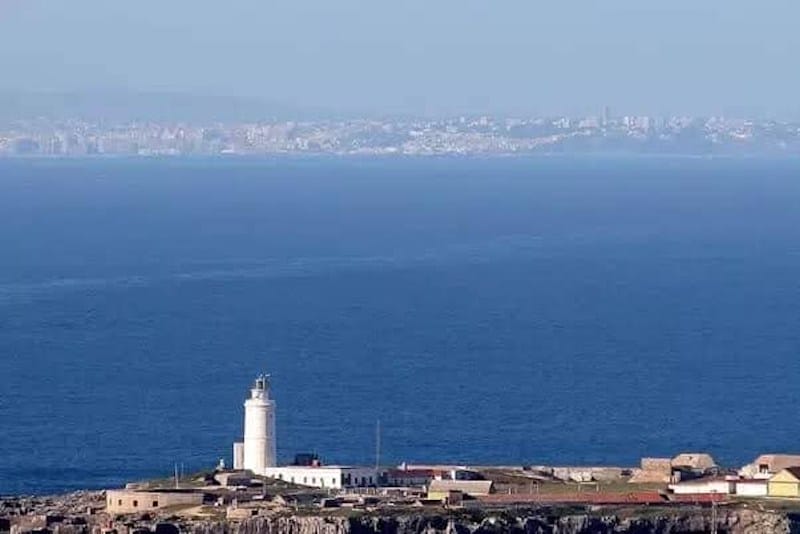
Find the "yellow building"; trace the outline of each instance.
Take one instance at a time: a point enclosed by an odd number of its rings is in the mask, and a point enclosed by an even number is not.
[[[782,498],[800,498],[800,467],[790,467],[780,471],[769,479],[768,484],[768,496]]]

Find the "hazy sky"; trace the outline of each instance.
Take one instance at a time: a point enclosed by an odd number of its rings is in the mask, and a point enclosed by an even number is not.
[[[0,0],[0,89],[69,91],[101,88],[190,92],[211,95],[259,96],[278,102],[343,111],[484,112],[574,113],[599,110],[605,104],[618,113],[710,113],[743,111],[771,114],[797,114],[800,107],[800,0],[225,0]]]

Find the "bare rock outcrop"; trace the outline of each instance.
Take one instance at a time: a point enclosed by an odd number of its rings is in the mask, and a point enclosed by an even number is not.
[[[714,519],[718,534],[800,533],[800,518],[784,513],[737,508],[719,511],[714,517],[709,509],[675,510],[622,510],[607,514],[528,511],[478,512],[453,515],[421,513],[415,514],[339,516],[297,515],[252,518],[240,523],[216,522],[181,525],[180,530],[189,534],[498,534],[502,533],[525,534],[697,534],[713,532]]]

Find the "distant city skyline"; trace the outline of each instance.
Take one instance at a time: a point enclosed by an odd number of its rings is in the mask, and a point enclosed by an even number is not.
[[[164,121],[148,120],[116,121],[107,119],[91,120],[74,118],[50,119],[40,116],[0,124],[0,156],[77,156],[118,155],[143,156],[324,154],[381,156],[386,155],[422,156],[435,155],[487,155],[589,153],[718,155],[771,155],[795,157],[800,153],[800,122],[725,118],[632,116],[614,117],[606,107],[600,116],[519,118],[482,116],[441,118],[374,118],[307,120],[260,120],[254,117],[243,121]]]
[[[498,4],[475,0],[410,0],[391,4],[364,0],[269,2],[243,0],[222,4],[205,0],[115,2],[88,0],[65,2],[7,0],[0,3],[0,91],[39,92],[134,91],[253,97],[297,108],[322,110],[334,114],[373,114],[456,115],[466,113],[585,116],[609,106],[616,114],[665,115],[799,116],[800,71],[793,68],[800,38],[795,26],[800,17],[800,4],[787,0],[756,3],[746,0],[612,0],[605,2],[536,2],[512,0]]]

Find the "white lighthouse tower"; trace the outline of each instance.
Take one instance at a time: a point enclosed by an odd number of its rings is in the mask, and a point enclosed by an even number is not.
[[[256,379],[251,391],[251,397],[244,402],[245,413],[244,426],[244,442],[234,444],[234,468],[249,470],[258,475],[263,475],[266,467],[276,467],[275,414],[275,402],[270,398],[269,385],[269,375],[261,375]]]

